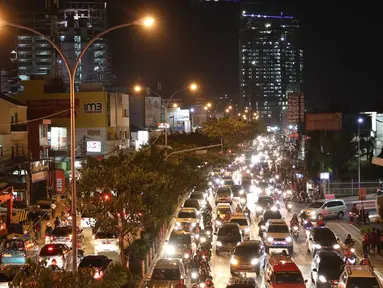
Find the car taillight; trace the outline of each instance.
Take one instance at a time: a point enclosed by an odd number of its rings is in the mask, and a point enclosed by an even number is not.
[[[56,237],[51,237],[51,238],[54,242],[56,239]]]
[[[94,279],[95,279],[97,280],[102,278],[104,274],[102,273],[104,272],[98,269],[97,268],[94,275]]]
[[[70,234],[67,238],[67,240],[71,240],[72,239],[72,235]]]

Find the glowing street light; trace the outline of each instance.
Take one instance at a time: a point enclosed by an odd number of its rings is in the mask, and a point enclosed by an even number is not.
[[[238,113],[239,118],[241,115],[241,113]]]
[[[155,23],[155,19],[151,17],[146,17],[142,19],[142,25],[146,27],[152,27],[154,24]]]
[[[206,106],[205,105],[204,110],[208,110],[208,107]]]
[[[177,103],[174,103],[173,106],[173,108],[177,108],[178,107]]]
[[[228,108],[230,111],[232,108],[231,104]]]
[[[213,105],[211,103],[207,103],[207,107],[211,108],[210,107]]]
[[[141,92],[142,91],[142,87],[138,85],[134,86],[134,91],[137,92]]]
[[[195,91],[198,89],[198,85],[196,83],[192,83],[189,88],[190,90]]]
[[[225,113],[229,113],[229,109],[224,110],[227,112]]]

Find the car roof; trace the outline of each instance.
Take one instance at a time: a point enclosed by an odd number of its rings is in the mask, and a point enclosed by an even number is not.
[[[247,218],[244,214],[243,212],[234,212],[231,217],[231,219],[235,218],[237,219],[241,219],[243,218],[247,219]]]
[[[330,256],[340,257],[341,256],[337,253],[339,252],[329,250],[325,251],[327,250],[321,250],[316,253],[320,258]]]
[[[228,203],[218,203],[216,207],[217,209],[223,207],[227,208],[228,207],[232,208],[230,204]]]
[[[179,230],[173,229],[171,233],[171,235],[191,235],[191,233],[183,230]]]
[[[274,255],[269,258],[269,262],[271,266],[273,266],[274,271],[299,271],[299,268],[290,256]]]
[[[256,282],[254,278],[240,277],[232,277],[227,284],[228,285],[233,285],[250,284],[254,286],[254,287],[258,287]]]
[[[196,209],[192,207],[183,207],[178,211],[181,212],[196,212]]]
[[[156,263],[155,268],[160,269],[174,269],[174,268],[178,269],[180,263],[180,259],[174,258],[170,259],[160,258],[162,259],[158,259],[158,260]]]
[[[260,245],[263,243],[259,240],[246,240],[248,241],[244,241],[237,246],[251,246],[256,245]]]
[[[287,223],[282,219],[269,219],[267,222],[268,225],[287,225]]]
[[[344,200],[340,199],[317,199],[319,200],[315,200],[314,202],[325,203],[335,201],[339,201],[344,202]]]
[[[371,278],[376,278],[376,277],[373,271],[369,266],[365,265],[347,265],[345,268],[345,270],[348,274],[349,276],[347,277],[356,278],[360,277]]]
[[[239,227],[238,223],[233,223],[228,222],[224,223],[221,227],[221,228],[224,227],[231,226],[235,226],[239,228]]]

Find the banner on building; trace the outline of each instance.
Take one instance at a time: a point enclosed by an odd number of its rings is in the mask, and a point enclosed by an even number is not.
[[[305,125],[306,131],[337,131],[342,130],[342,113],[306,113],[306,127]]]
[[[304,114],[305,110],[304,103],[304,94],[301,92],[294,92],[288,94],[288,121],[290,125],[296,125],[304,122]]]

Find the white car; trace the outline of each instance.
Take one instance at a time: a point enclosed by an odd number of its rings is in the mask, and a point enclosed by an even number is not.
[[[175,228],[178,230],[189,230],[195,227],[196,227],[197,223],[199,223],[198,213],[196,209],[194,208],[181,208],[177,215],[176,220]]]
[[[319,215],[323,217],[324,218],[343,218],[345,214],[346,216],[347,211],[347,207],[344,201],[345,200],[335,199],[330,199],[326,200],[318,200],[312,203],[306,208],[301,211],[301,214],[304,210],[309,217],[310,217],[311,221],[315,221]]]
[[[281,219],[272,219],[266,222],[266,230],[264,233],[264,240],[265,248],[266,252],[269,252],[269,249],[275,249],[273,248],[282,249],[287,249],[291,256],[293,252],[293,241],[290,232],[289,228],[285,221]]]
[[[250,238],[250,226],[247,217],[242,213],[234,213],[234,214],[230,219],[229,223],[237,223],[240,227],[244,240],[249,240]]]
[[[86,214],[82,214],[81,217],[81,227],[84,228],[90,228],[95,226],[96,220],[88,215]]]
[[[41,249],[39,255],[39,262],[44,262],[45,266],[49,267],[52,263],[53,260],[56,260],[57,266],[62,269],[67,269],[68,264],[70,264],[72,260],[72,253],[71,248],[64,244],[45,244]]]
[[[120,251],[119,240],[116,234],[112,233],[104,232],[100,230],[98,230],[92,237],[95,254],[97,254],[101,252],[115,252],[119,253]]]

